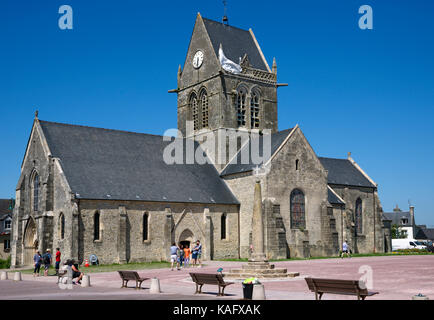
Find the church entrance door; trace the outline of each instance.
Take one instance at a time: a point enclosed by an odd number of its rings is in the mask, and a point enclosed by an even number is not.
[[[179,243],[185,247],[187,244],[191,249],[191,243],[195,241],[194,239],[194,235],[190,229],[185,229],[181,234],[179,238]]]
[[[33,218],[31,216],[28,221],[24,235],[23,244],[24,249],[23,251],[24,255],[23,260],[23,265],[33,265],[33,256],[38,247],[38,242],[36,232],[36,226]]]

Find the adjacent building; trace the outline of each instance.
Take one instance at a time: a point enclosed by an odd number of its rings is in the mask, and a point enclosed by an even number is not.
[[[0,259],[6,259],[10,256],[11,246],[11,239],[12,221],[12,217],[15,200],[11,199],[0,199]]]

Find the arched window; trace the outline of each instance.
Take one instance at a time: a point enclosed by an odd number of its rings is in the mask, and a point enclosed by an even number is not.
[[[33,178],[32,188],[33,206],[33,211],[38,211],[39,207],[39,184],[40,186],[39,180],[39,176],[35,171]]]
[[[191,110],[193,118],[194,128],[194,130],[198,130],[199,128],[199,117],[198,102],[197,95],[194,93],[192,93],[189,100],[189,106]]]
[[[355,229],[357,234],[362,234],[363,229],[362,228],[362,201],[359,197],[356,201],[355,212]]]
[[[60,235],[60,239],[64,239],[65,227],[65,218],[63,213],[60,214],[59,225]]]
[[[245,120],[246,112],[246,97],[247,91],[243,87],[238,90],[236,98],[237,119],[238,126],[245,126],[246,124],[246,118]]]
[[[222,213],[221,220],[221,240],[226,239],[226,224],[227,216],[225,212],[223,215]]]
[[[146,212],[143,216],[143,241],[145,241],[149,239],[149,214],[147,213]]]
[[[203,89],[200,95],[200,99],[202,114],[202,128],[207,128],[208,126],[208,117],[209,113],[208,102],[208,97],[207,93],[205,89]]]
[[[305,218],[305,199],[304,195],[302,191],[298,189],[294,189],[291,193],[290,198],[290,206],[291,224],[291,228],[304,228],[306,227]]]
[[[97,211],[94,215],[94,240],[100,240],[100,213],[98,212]]]
[[[296,170],[299,170],[299,159],[296,159],[295,166],[296,164]]]
[[[260,97],[258,92],[254,90],[253,90],[251,94],[250,108],[251,122],[251,128],[259,128],[260,120],[259,121],[260,103]]]

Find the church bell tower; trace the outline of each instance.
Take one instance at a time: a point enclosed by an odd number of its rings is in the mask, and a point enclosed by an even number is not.
[[[272,69],[270,69],[252,30],[244,30],[219,22],[204,18],[198,13],[183,69],[179,66],[178,73],[178,84],[177,89],[172,91],[178,94],[178,129],[184,137],[194,138],[202,144],[203,136],[212,133],[217,137],[222,132],[229,134],[241,132],[249,136],[266,132],[276,132],[278,128],[277,119],[277,97],[276,66],[274,60]],[[217,168],[221,169],[232,156],[227,154],[224,160],[217,161],[218,153],[218,147],[216,152],[206,151],[213,160]],[[220,146],[227,145],[228,141],[219,141],[216,137],[216,144]]]

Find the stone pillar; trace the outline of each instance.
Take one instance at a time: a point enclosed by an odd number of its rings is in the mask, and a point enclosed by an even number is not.
[[[164,235],[164,241],[162,249],[162,260],[166,260],[165,261],[169,260],[170,254],[170,247],[172,243],[174,240],[172,237],[172,213],[170,208],[166,206],[165,211],[165,216],[164,231],[163,229]]]
[[[126,263],[127,261],[127,251],[126,253],[127,247],[127,215],[125,206],[119,206],[119,215],[118,236],[118,257],[119,263]]]
[[[79,262],[79,240],[80,242],[79,235],[80,235],[79,228],[79,213],[77,203],[74,203],[73,206],[72,216],[71,237],[70,241],[71,243],[71,258],[78,262]]]
[[[202,250],[203,260],[212,260],[212,255],[213,237],[212,222],[211,217],[209,212],[209,208],[205,208],[204,213],[205,223],[204,234],[205,232],[205,237]]]
[[[254,195],[254,204],[252,222],[252,239],[253,251],[249,261],[254,262],[262,262],[266,261],[266,257],[264,251],[264,228],[263,223],[262,204],[261,185],[259,180],[256,180]]]
[[[16,191],[16,198],[17,198],[15,206],[12,217],[12,228],[10,237],[11,241],[11,268],[14,268],[19,265],[23,263],[20,259],[22,251],[23,234],[24,232],[21,220],[22,220],[21,207],[22,206],[20,196],[20,191]]]

